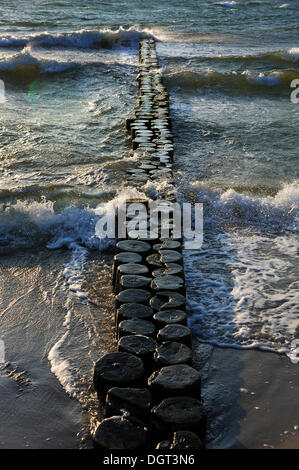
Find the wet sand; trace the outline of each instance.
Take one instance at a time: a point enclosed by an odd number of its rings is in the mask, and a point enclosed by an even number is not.
[[[78,448],[82,429],[82,410],[79,404],[68,396],[45,364],[44,367],[39,367],[38,376],[34,376],[30,370],[30,383],[23,387],[11,376],[6,375],[1,370],[0,383],[1,410],[0,415],[1,422],[0,431],[0,449],[65,449]]]
[[[0,448],[65,449],[87,447],[93,446],[89,437],[90,427],[94,425],[98,414],[98,403],[92,385],[93,362],[113,346],[112,320],[101,307],[109,304],[109,280],[105,279],[106,273],[111,275],[103,260],[94,260],[89,262],[86,274],[88,282],[96,292],[91,292],[91,297],[94,303],[83,304],[75,298],[69,303],[69,289],[65,282],[63,274],[65,264],[69,262],[71,254],[69,250],[60,250],[52,251],[44,250],[15,250],[3,255],[0,260],[0,337],[5,343],[5,364],[0,365]],[[52,347],[65,334],[66,305],[67,301],[72,313],[70,334],[58,351],[62,360],[66,359],[69,363],[74,381],[74,396],[67,393],[51,369],[48,354]]]
[[[203,382],[203,397],[209,413],[209,426],[207,447],[216,449],[229,448],[265,449],[277,448],[299,448],[299,382],[298,365],[293,363],[286,357],[278,354],[254,350],[238,350],[230,348],[220,348],[196,342],[195,351],[196,364],[202,366]]]

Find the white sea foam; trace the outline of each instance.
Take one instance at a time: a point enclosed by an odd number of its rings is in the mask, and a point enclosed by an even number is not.
[[[107,238],[102,239],[98,238],[95,232],[95,228],[98,221],[102,216],[112,212],[113,208],[127,199],[139,197],[144,199],[146,196],[145,192],[141,192],[131,186],[124,189],[120,189],[114,198],[107,202],[99,204],[96,208],[85,207],[81,208],[71,205],[65,208],[60,212],[55,212],[54,203],[44,198],[40,202],[19,200],[9,205],[4,204],[0,204],[0,244],[3,246],[36,246],[43,245],[50,249],[56,249],[65,247],[75,251],[79,246],[101,251],[107,249],[115,244],[115,240]]]
[[[127,29],[121,27],[117,30],[106,29],[100,30],[90,30],[84,29],[77,31],[58,33],[39,33],[22,37],[8,35],[0,36],[0,47],[21,47],[23,48],[29,45],[36,47],[54,47],[75,48],[84,49],[103,48],[137,46],[140,39],[151,36],[151,34],[142,30],[136,29],[134,26]]]
[[[7,206],[3,204],[1,208],[0,241],[2,245],[21,246],[32,246],[42,244],[46,245],[49,249],[55,249],[63,247],[71,248],[77,244],[88,248],[102,250],[108,248],[114,241],[108,239],[102,240],[97,238],[95,234],[95,226],[102,213],[106,213],[126,198],[143,197],[156,198],[173,188],[162,181],[158,186],[154,186],[150,183],[145,184],[141,192],[133,188],[129,187],[120,190],[112,200],[95,208],[86,207],[81,209],[71,205],[60,212],[55,212],[53,203],[45,199],[39,202],[35,201],[31,202],[20,200]],[[218,224],[225,223],[262,227],[275,231],[290,230],[298,231],[299,201],[299,183],[296,181],[291,184],[284,185],[275,196],[258,197],[241,194],[232,189],[223,192],[212,190],[206,185],[199,183],[189,183],[179,189],[188,199],[188,193],[197,193],[198,201],[204,203],[204,210],[205,222]]]
[[[291,345],[299,326],[298,312],[299,290],[297,265],[298,233],[299,183],[295,182],[283,187],[276,195],[261,198],[240,194],[231,189],[221,194],[200,185],[194,185],[198,191],[198,201],[204,202],[205,212],[204,244],[201,251],[184,250],[184,259],[186,278],[188,289],[188,306],[190,314],[190,325],[203,341],[224,346],[270,350],[291,355],[292,351]]]
[[[293,182],[282,186],[275,196],[257,197],[239,193],[233,189],[229,189],[224,192],[210,189],[207,185],[200,183],[190,183],[181,186],[181,191],[184,196],[188,198],[189,193],[197,193],[198,201],[204,203],[204,212],[205,222],[219,225],[225,223],[243,225],[261,228],[266,228],[269,230],[279,232],[285,230],[298,231],[299,213],[299,180]]]
[[[76,398],[77,390],[77,379],[72,366],[70,362],[69,357],[64,350],[70,333],[72,329],[71,321],[72,319],[72,296],[74,296],[82,302],[88,302],[88,295],[82,288],[84,265],[88,251],[83,247],[74,242],[70,242],[69,246],[72,250],[71,260],[65,265],[64,276],[67,282],[70,293],[67,296],[67,300],[65,305],[66,311],[61,338],[56,342],[47,355],[51,365],[51,370],[56,376],[59,381],[68,394]]]
[[[68,283],[70,289],[76,296],[82,300],[88,300],[88,296],[86,292],[82,288],[82,284],[83,280],[82,273],[84,269],[84,264],[86,260],[87,253],[88,253],[87,249],[75,243],[74,243],[69,246],[72,250],[72,257],[69,263],[65,267],[64,272],[64,276]]]
[[[65,247],[72,249],[77,244],[90,248],[102,250],[108,247],[111,241],[98,239],[95,235],[95,226],[99,216],[97,216],[95,210],[90,208],[80,209],[74,206],[70,206],[66,208],[59,213],[55,212],[53,202],[44,200],[40,202],[18,201],[7,207],[3,207],[1,214],[0,239],[2,245],[19,246],[33,246],[42,244],[46,245],[48,249],[54,249]]]
[[[282,76],[284,74],[280,71],[274,71],[267,74],[266,74],[262,72],[258,74],[257,75],[252,72],[248,71],[245,71],[241,74],[246,76],[249,83],[261,84],[262,85],[274,86],[279,84]]]
[[[75,379],[73,375],[72,370],[70,363],[67,359],[63,357],[60,350],[67,338],[70,332],[67,323],[69,319],[70,312],[68,312],[64,323],[65,331],[61,338],[57,341],[51,349],[48,354],[48,359],[51,365],[51,370],[68,394],[74,397],[75,391]]]
[[[285,55],[289,58],[290,58],[295,62],[297,62],[299,58],[299,47],[292,47]]]
[[[190,322],[195,332],[206,341],[216,344],[238,347],[270,349],[279,352],[288,353],[299,323],[297,312],[299,293],[294,264],[295,258],[291,254],[281,253],[281,247],[277,248],[271,237],[247,231],[237,233],[229,232],[209,240],[209,247],[197,253],[185,251],[185,262],[188,291],[188,303],[191,316]],[[282,245],[294,245],[298,251],[298,241],[293,234],[285,235]],[[279,245],[282,240],[276,240]]]
[[[52,34],[53,33],[39,33],[21,38],[16,36],[0,36],[0,47],[21,48],[21,51],[7,58],[0,59],[0,71],[8,71],[26,67],[31,67],[38,68],[41,73],[55,73],[86,65],[98,64],[102,61],[106,63],[116,63],[135,64],[135,56],[133,60],[128,54],[123,57],[115,57],[115,54],[103,54],[98,57],[87,57],[82,60],[59,60],[43,57],[43,53],[48,52],[53,48],[60,48],[61,50],[72,49],[81,49],[85,50],[87,55],[89,50],[98,51],[104,50],[106,52],[120,49],[124,52],[129,48],[136,49],[141,38],[153,36],[151,33],[131,27],[127,29],[121,27],[117,30],[104,29],[102,30],[84,30]]]

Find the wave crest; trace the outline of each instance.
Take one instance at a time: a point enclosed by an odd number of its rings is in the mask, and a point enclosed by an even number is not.
[[[14,72],[20,75],[21,77],[29,75],[33,75],[39,73],[54,73],[63,72],[72,68],[80,67],[82,65],[78,62],[68,61],[68,62],[44,59],[35,57],[32,53],[30,46],[26,46],[21,52],[14,55],[6,59],[0,60],[0,71],[5,72]]]
[[[145,194],[139,192],[134,188],[129,187],[121,191],[112,199],[108,202],[101,203],[95,208],[86,207],[84,208],[79,208],[73,205],[66,207],[60,212],[55,212],[54,202],[42,197],[40,201],[24,201],[19,199],[14,203],[9,204],[7,203],[0,204],[0,246],[9,247],[22,247],[45,246],[50,249],[54,249],[65,247],[72,249],[81,246],[102,251],[114,244],[115,240],[106,238],[99,238],[96,233],[96,225],[102,216],[113,212],[114,207],[128,199],[138,197],[145,197]]]
[[[96,223],[99,218],[93,209],[80,209],[74,206],[67,207],[61,213],[55,213],[53,202],[44,200],[40,202],[18,201],[2,210],[1,220],[0,241],[0,245],[5,246],[22,246],[26,247],[38,245],[45,245],[49,248],[53,249],[63,247],[72,248],[78,244],[94,248],[101,249],[105,247],[100,239],[95,236],[95,227]]]
[[[188,200],[188,194],[192,194],[196,193],[196,199],[204,205],[204,222],[212,225],[235,224],[241,226],[251,226],[262,229],[266,228],[271,231],[277,232],[286,230],[296,232],[298,231],[299,213],[299,181],[297,180],[291,183],[286,184],[279,190],[275,196],[256,197],[240,193],[233,189],[229,189],[223,192],[213,190],[203,183],[191,183],[185,188],[181,188],[184,195]]]
[[[53,33],[41,33],[24,37],[10,36],[0,36],[0,47],[23,48],[30,45],[32,47],[57,47],[81,49],[100,49],[98,48],[110,49],[120,47],[135,47],[139,43],[140,39],[152,36],[150,33],[131,27],[127,29],[121,27],[117,30],[112,30],[108,29],[100,30],[83,30],[51,34]]]
[[[230,90],[236,90],[239,92],[247,92],[249,88],[260,90],[261,87],[272,87],[279,90],[287,88],[289,93],[290,84],[292,80],[298,78],[298,72],[295,70],[274,70],[267,72],[256,73],[248,70],[241,72],[234,72],[220,73],[209,69],[201,72],[196,72],[188,70],[166,74],[166,78],[167,82],[170,87],[177,87],[180,89],[190,89],[199,88],[205,86],[216,86]]]

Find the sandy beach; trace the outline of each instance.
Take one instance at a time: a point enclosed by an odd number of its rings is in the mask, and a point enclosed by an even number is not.
[[[296,364],[292,364],[288,358],[278,354],[254,350],[242,351],[230,348],[220,348],[197,343],[196,348],[195,363],[202,367],[203,381],[203,398],[210,414],[210,423],[208,435],[208,448],[216,448],[275,449],[286,448],[298,448],[298,428],[299,416],[298,405],[298,395],[299,379]]]

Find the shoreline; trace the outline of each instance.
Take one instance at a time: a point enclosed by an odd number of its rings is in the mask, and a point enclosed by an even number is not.
[[[256,350],[249,350],[225,349],[201,343],[199,339],[194,339],[195,359],[195,364],[200,365],[203,378],[203,399],[208,410],[209,422],[207,449],[262,449],[299,448],[298,435],[299,421],[298,392],[299,387],[298,364],[292,364],[287,357],[271,352]]]
[[[239,350],[231,348],[221,348],[200,342],[199,338],[193,336],[194,366],[201,368],[203,386],[202,391],[204,401],[209,413],[208,449],[230,448],[265,449],[299,449],[298,432],[294,429],[299,423],[298,395],[295,391],[299,389],[298,365],[292,363],[287,357],[275,353],[256,350]],[[6,359],[20,366],[20,371],[27,370],[33,385],[24,388],[23,392],[19,395],[17,382],[1,374],[1,394],[5,393],[4,401],[15,404],[2,407],[4,415],[14,413],[13,420],[7,418],[5,430],[5,440],[10,436],[17,436],[17,429],[23,430],[27,423],[28,430],[31,425],[30,410],[35,409],[36,423],[43,428],[44,423],[38,423],[38,417],[50,415],[55,416],[55,408],[59,403],[59,410],[63,409],[67,417],[67,431],[60,419],[53,421],[53,439],[48,441],[41,439],[40,433],[27,447],[24,439],[13,439],[10,449],[18,444],[19,448],[78,448],[80,444],[75,434],[83,428],[78,415],[84,420],[84,412],[79,403],[67,396],[57,379],[51,372],[49,366],[44,364],[42,368],[46,375],[41,376],[38,363],[31,371],[25,351],[21,354],[16,352]],[[105,285],[100,296],[98,290],[101,286],[98,270],[92,268],[86,278],[93,289],[92,299],[98,305],[97,313],[98,332],[101,328],[106,328],[105,343],[109,350],[110,339],[113,332],[113,319],[101,307],[104,301]],[[29,262],[28,252],[14,260],[19,264],[18,275],[18,289],[26,289],[28,282],[25,272],[35,266],[38,272],[38,266]],[[45,255],[36,257],[36,250],[29,250],[30,256],[38,262],[59,266],[62,261],[62,253],[69,259],[69,254],[60,250],[51,252],[51,257],[46,260]],[[54,404],[54,411],[47,400],[43,401],[47,396],[45,387],[49,382],[50,392]],[[6,277],[5,287],[9,285],[8,271],[2,265],[2,276]],[[99,271],[110,277],[110,269],[104,271]],[[7,254],[7,260],[11,266],[11,256]],[[111,260],[108,255],[105,262],[110,265]],[[40,305],[40,313],[44,308]],[[19,282],[24,282],[24,288]],[[19,310],[14,308],[14,314]]]

